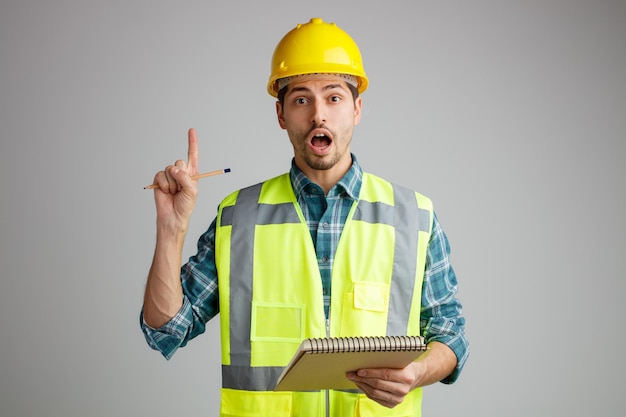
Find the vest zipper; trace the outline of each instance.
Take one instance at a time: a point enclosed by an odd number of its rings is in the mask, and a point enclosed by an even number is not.
[[[330,406],[329,402],[330,400],[329,390],[325,390],[326,416],[326,417],[330,417]],[[326,337],[330,337],[330,306],[329,309],[329,314],[328,312],[329,317],[327,318],[326,319]]]

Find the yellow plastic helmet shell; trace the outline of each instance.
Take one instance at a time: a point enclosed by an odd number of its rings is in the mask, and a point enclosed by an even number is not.
[[[360,51],[356,43],[350,35],[333,23],[326,23],[320,18],[313,18],[307,23],[298,25],[284,36],[278,44],[272,57],[271,72],[267,88],[269,94],[274,97],[278,96],[277,85],[276,81],[281,78],[304,74],[327,73],[349,74],[355,76],[358,82],[357,89],[361,94],[367,89],[368,79],[364,70]]]

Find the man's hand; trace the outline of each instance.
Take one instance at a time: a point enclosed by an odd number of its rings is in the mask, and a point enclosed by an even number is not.
[[[351,372],[346,376],[353,381],[369,398],[386,407],[392,408],[401,403],[407,394],[417,387],[426,371],[424,363],[419,362],[413,362],[403,369],[362,369],[356,372]]]
[[[189,176],[198,174],[198,140],[194,129],[189,129],[188,136],[188,162],[179,160],[156,174],[153,183],[158,185],[154,192],[157,214],[157,239],[154,257],[148,276],[144,298],[143,316],[146,323],[153,328],[159,328],[173,318],[182,307],[183,293],[180,278],[180,269],[184,240],[197,197],[197,181],[192,180]]]
[[[187,227],[196,202],[197,194],[197,180],[193,180],[189,177],[198,174],[198,141],[195,129],[191,128],[188,132],[188,161],[177,160],[174,165],[170,165],[155,175],[154,183],[159,185],[155,190],[154,194],[157,211],[157,224],[171,231],[186,233]]]
[[[438,382],[451,374],[457,363],[456,355],[448,346],[439,342],[430,342],[428,346],[428,351],[421,355],[417,361],[411,363],[403,369],[362,369],[355,372],[349,372],[346,376],[356,384],[369,398],[386,407],[392,408],[400,404],[413,389]]]

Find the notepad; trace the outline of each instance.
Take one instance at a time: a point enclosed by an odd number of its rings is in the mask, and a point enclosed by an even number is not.
[[[308,338],[303,341],[287,366],[279,377],[275,391],[299,391],[329,389],[356,389],[356,385],[346,378],[346,373],[366,368],[387,368],[402,369],[415,360],[428,349],[423,336],[381,336],[373,337]]]

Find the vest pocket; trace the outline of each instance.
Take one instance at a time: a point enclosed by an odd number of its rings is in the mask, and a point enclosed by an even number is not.
[[[363,282],[356,282],[354,285],[354,308],[359,309],[380,312],[386,312],[388,305],[389,285],[385,283]]]
[[[385,334],[388,312],[389,292],[390,288],[389,284],[374,282],[356,282],[353,286],[353,292],[345,293],[342,314],[341,333],[352,336],[376,336]]]
[[[252,310],[250,336],[251,366],[285,366],[304,337],[305,306],[300,304],[274,303],[270,302],[252,301]]]
[[[229,389],[221,389],[221,417],[255,417],[264,416],[287,417],[291,417],[292,401],[292,394],[289,392],[276,392],[262,391],[254,392]]]
[[[268,302],[252,301],[251,331],[251,341],[264,342],[281,342],[300,343],[304,336],[305,305],[299,304],[272,303]]]

